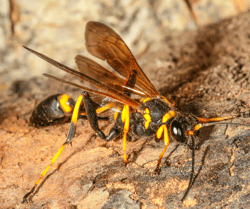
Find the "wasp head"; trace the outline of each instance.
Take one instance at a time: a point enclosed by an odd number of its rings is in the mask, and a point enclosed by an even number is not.
[[[199,122],[197,118],[193,115],[188,113],[177,113],[176,117],[171,121],[170,128],[170,133],[172,137],[176,140],[181,143],[187,143],[188,140],[190,136],[190,133],[194,133],[194,130],[195,126],[199,124]],[[196,134],[198,133],[196,132],[195,132]]]

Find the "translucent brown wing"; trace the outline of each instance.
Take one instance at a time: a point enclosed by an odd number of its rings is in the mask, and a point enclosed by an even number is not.
[[[126,81],[122,78],[116,75],[94,61],[86,57],[81,55],[77,55],[75,58],[75,61],[78,67],[79,71],[92,78],[99,81],[112,88],[122,92],[125,90],[133,94],[135,94],[144,97],[149,96],[144,92],[140,89],[136,87],[132,88],[130,88],[126,85]]]
[[[118,102],[117,98],[103,92],[98,91],[91,89],[88,88],[78,84],[67,81],[63,79],[58,78],[54,76],[44,73],[43,75],[46,77],[59,81],[84,90],[88,92],[96,106],[97,107],[103,107],[111,103],[112,103],[112,107],[109,109],[111,109],[116,112],[120,112],[121,111],[123,106],[124,106],[124,103]],[[83,115],[85,114],[81,114]]]
[[[137,101],[114,89],[113,89],[106,85],[101,83],[98,81],[80,72],[70,68],[46,56],[29,48],[24,46],[24,48],[51,64],[60,69],[64,71],[80,78],[88,82],[98,88],[98,89],[104,91],[102,92],[96,91],[92,89],[89,89],[83,86],[78,85],[55,77],[47,74],[45,75],[52,78],[68,84],[82,89],[87,91],[108,97],[124,104],[127,104],[135,109],[136,109],[140,106],[140,102]]]
[[[141,69],[137,63],[134,57],[129,49],[121,38],[117,33],[107,26],[101,23],[95,22],[88,22],[85,32],[86,47],[89,53],[103,60],[106,60],[110,66],[114,69],[121,75],[126,78],[129,73],[134,69],[137,73],[136,80],[136,84],[146,92],[152,97],[159,96],[159,94],[155,88]]]

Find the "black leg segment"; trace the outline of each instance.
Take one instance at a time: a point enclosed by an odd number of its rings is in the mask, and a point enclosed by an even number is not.
[[[91,127],[95,131],[96,135],[105,140],[106,140],[106,137],[104,133],[99,129],[98,120],[98,119],[95,108],[94,103],[87,92],[83,92],[82,94],[83,96],[84,104],[86,112],[87,117]]]

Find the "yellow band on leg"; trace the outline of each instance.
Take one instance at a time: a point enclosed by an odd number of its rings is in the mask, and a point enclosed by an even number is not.
[[[83,97],[84,96],[80,95],[77,100],[73,113],[72,120],[72,122],[76,125],[78,117],[79,109],[80,109],[80,105],[82,101]]]
[[[51,162],[45,169],[41,174],[39,178],[37,180],[35,184],[36,185],[38,185],[43,176],[45,176],[49,169],[54,163],[58,157],[61,153],[65,146],[65,144],[63,144],[59,150],[57,152],[51,161]]]
[[[164,135],[164,140],[165,144],[164,148],[159,157],[158,163],[157,164],[157,168],[159,167],[163,157],[167,148],[169,144],[169,137],[167,127],[166,125],[163,125],[159,128],[161,128],[161,132],[160,130],[161,134],[163,129]]]
[[[124,134],[123,139],[123,146],[124,156],[124,160],[127,164],[128,162],[126,154],[126,142],[127,134],[129,130],[130,120],[129,110],[129,106],[125,104],[123,109],[121,118],[123,123],[124,123],[124,127],[123,130]]]

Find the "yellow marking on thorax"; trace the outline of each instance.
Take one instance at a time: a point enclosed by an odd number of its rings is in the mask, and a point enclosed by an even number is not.
[[[61,95],[59,102],[61,107],[65,113],[69,113],[73,111],[72,107],[71,106],[67,104],[69,99],[70,98],[72,98],[68,95],[65,94]]]
[[[166,123],[169,119],[173,118],[176,114],[176,112],[172,111],[171,111],[167,113],[162,117],[162,123]]]
[[[143,116],[145,120],[146,120],[144,125],[147,130],[151,121],[151,119],[150,112],[148,108],[147,108],[144,110],[145,114]]]

